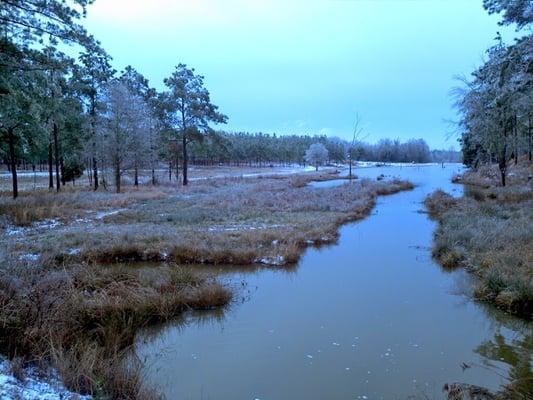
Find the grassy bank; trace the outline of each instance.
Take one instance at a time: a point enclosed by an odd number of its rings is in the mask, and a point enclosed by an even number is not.
[[[339,224],[367,216],[375,203],[376,197],[412,188],[411,183],[400,181],[356,181],[337,187],[322,189],[306,186],[309,181],[335,179],[336,174],[311,173],[296,175],[197,180],[187,188],[142,186],[120,194],[71,188],[58,195],[39,189],[23,195],[16,201],[0,196],[0,209],[3,215],[0,286],[0,349],[21,361],[12,364],[19,365],[31,361],[54,366],[69,389],[103,398],[137,399],[154,398],[158,395],[143,386],[138,361],[127,357],[136,332],[142,327],[177,316],[185,310],[221,307],[230,302],[230,291],[205,275],[201,269],[181,269],[180,264],[257,264],[284,265],[296,262],[306,247],[336,241]],[[157,261],[159,267],[121,266],[118,262]]]
[[[476,276],[473,292],[474,297],[483,301],[487,301],[508,312],[529,318],[533,318],[533,229],[533,188],[528,180],[531,173],[531,166],[513,169],[513,183],[506,187],[498,187],[496,179],[489,179],[479,171],[468,172],[459,180],[463,182],[477,183],[477,186],[466,186],[464,197],[457,199],[441,191],[437,191],[427,198],[425,203],[431,216],[439,221],[439,226],[435,234],[433,255],[446,268],[464,267]]]
[[[30,269],[17,267],[4,269],[0,278],[0,348],[10,356],[18,359],[18,366],[30,361],[44,366],[52,365],[58,372],[65,385],[75,392],[93,395],[97,398],[138,399],[157,398],[157,393],[142,385],[138,361],[127,357],[137,330],[150,323],[167,320],[189,309],[204,309],[226,305],[231,297],[230,292],[214,281],[183,271],[177,267],[166,266],[147,268],[106,267],[86,265],[70,265],[61,269],[35,268]]]

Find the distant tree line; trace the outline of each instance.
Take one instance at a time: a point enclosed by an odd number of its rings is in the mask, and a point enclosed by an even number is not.
[[[531,162],[533,146],[533,36],[530,31],[533,20],[533,7],[530,1],[500,0],[484,0],[484,5],[489,13],[503,13],[502,25],[516,24],[517,31],[528,32],[511,45],[505,45],[498,33],[497,44],[487,50],[487,58],[483,65],[472,73],[471,79],[462,79],[463,85],[456,90],[457,98],[456,105],[461,114],[460,126],[462,131],[461,140],[464,163],[475,168],[481,163],[497,163],[500,171],[502,185],[505,186],[507,170],[510,162],[518,163],[522,157]]]
[[[395,140],[384,139],[375,144],[371,144],[359,141],[352,145],[349,141],[336,137],[330,137],[318,135],[282,135],[259,133],[248,133],[244,132],[232,133],[221,131],[211,131],[208,135],[204,135],[201,141],[195,142],[191,147],[190,153],[191,163],[201,165],[212,165],[217,164],[263,166],[272,164],[281,165],[298,164],[302,165],[306,163],[305,153],[312,144],[320,142],[327,150],[327,163],[345,163],[350,151],[354,160],[365,161],[426,163],[431,162],[461,162],[461,157],[459,152],[452,150],[431,150],[423,139],[415,139],[402,142]]]

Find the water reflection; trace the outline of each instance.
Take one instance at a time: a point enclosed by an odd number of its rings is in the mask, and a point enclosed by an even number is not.
[[[481,304],[483,310],[494,324],[494,335],[481,342],[473,351],[482,357],[483,365],[496,373],[503,374],[507,385],[507,389],[516,399],[533,399],[533,328],[531,322],[512,317],[489,305]]]
[[[508,368],[508,374],[507,379],[511,384],[512,390],[520,394],[533,394],[533,375],[531,367],[531,359],[533,352],[533,335],[527,335],[526,337],[515,339],[508,339],[500,333],[496,333],[493,339],[485,341],[474,350],[483,357],[485,363],[495,369],[495,365],[491,364],[490,361],[507,364]]]

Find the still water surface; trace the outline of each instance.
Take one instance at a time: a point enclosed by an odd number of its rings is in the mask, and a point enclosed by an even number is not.
[[[466,382],[496,389],[510,378],[532,378],[533,326],[522,320],[507,316],[490,307],[475,303],[462,294],[467,290],[469,277],[463,272],[444,272],[431,258],[430,250],[435,223],[429,220],[421,203],[425,196],[439,187],[455,195],[462,195],[462,186],[451,184],[450,179],[460,165],[436,166],[388,167],[357,169],[357,175],[374,179],[381,174],[409,179],[417,185],[414,190],[380,198],[371,216],[361,221],[343,226],[338,244],[318,249],[308,249],[297,266],[287,269],[251,268],[232,268],[219,271],[221,278],[236,287],[242,299],[225,311],[195,313],[182,320],[146,331],[138,340],[137,352],[146,365],[147,382],[159,388],[169,399],[405,399],[411,396],[435,399],[443,398],[442,387],[447,382]],[[328,185],[345,184],[340,181],[316,183],[315,190],[328,190]]]

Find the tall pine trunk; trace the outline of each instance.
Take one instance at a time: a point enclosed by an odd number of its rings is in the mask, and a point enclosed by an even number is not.
[[[56,180],[56,189],[59,193],[61,184],[60,179],[60,173],[59,154],[58,133],[58,127],[56,122],[54,120],[53,129],[54,150],[55,158]]]
[[[120,193],[121,188],[120,169],[120,162],[121,161],[117,160],[115,162],[115,180],[116,192],[119,193]]]
[[[518,144],[518,127],[517,116],[515,113],[513,120],[513,124],[514,142],[514,152],[515,158],[514,156],[515,165],[519,164],[518,163],[518,156],[519,158],[518,151],[519,153]]]
[[[175,174],[176,178],[176,180],[179,184],[179,148],[176,148],[176,158],[175,162],[176,168]]]
[[[8,128],[8,135],[10,163],[10,169],[12,177],[12,186],[13,198],[18,198],[18,182],[16,162],[15,145],[15,141],[14,128]]]
[[[93,155],[92,159],[93,179],[94,185],[94,189],[95,191],[98,190],[99,184],[98,169],[96,157]],[[93,150],[96,146],[95,143],[93,143]]]
[[[48,165],[49,185],[49,189],[53,189],[54,187],[53,172],[53,149],[51,140],[49,140],[48,149]]]
[[[86,171],[88,179],[89,185],[91,188],[92,186],[92,171],[90,167],[91,163],[91,159],[89,158],[88,158],[84,161],[86,161]]]
[[[527,121],[528,147],[528,160],[531,161],[531,154],[533,146],[533,130],[531,126],[531,117],[528,117]]]
[[[61,156],[59,162],[60,162],[60,166],[61,182],[61,183],[64,187],[66,183],[65,178],[65,172],[64,161],[63,156]]]
[[[187,146],[186,148],[187,142],[185,133],[185,129],[183,132],[182,146],[183,144],[183,186],[186,186],[188,183],[188,176],[187,178],[188,173],[187,169],[188,167]]]
[[[503,140],[504,140],[501,151],[498,155],[498,164],[500,172],[501,178],[501,183],[504,188],[506,185],[507,160],[507,145],[508,147],[507,138],[507,125],[508,121],[504,119],[503,134]]]
[[[96,153],[96,99],[94,94],[91,98],[91,109],[90,113],[91,117],[91,124],[92,146],[92,166],[93,174],[94,190],[97,191],[99,186],[98,169]]]

